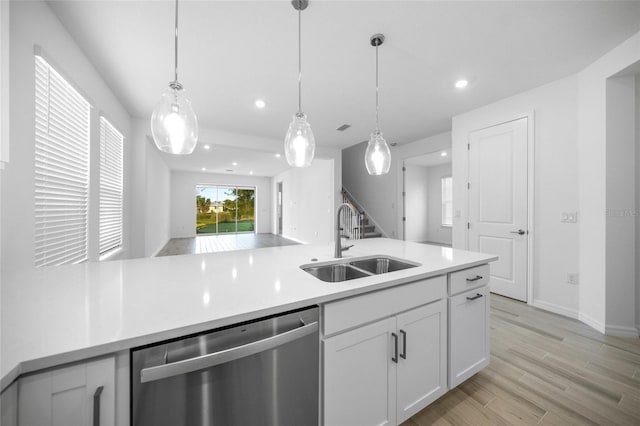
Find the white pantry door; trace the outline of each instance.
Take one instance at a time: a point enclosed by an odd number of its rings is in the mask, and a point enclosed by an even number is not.
[[[491,265],[490,287],[492,292],[522,301],[527,299],[528,197],[527,173],[528,121],[526,117],[516,120],[471,132],[469,140],[469,225],[468,234],[470,250],[499,255],[499,260]]]

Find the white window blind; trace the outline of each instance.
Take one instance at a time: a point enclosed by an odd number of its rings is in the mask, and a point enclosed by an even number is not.
[[[453,213],[452,204],[452,177],[443,177],[441,180],[442,209],[442,225],[447,226],[451,226],[452,224]]]
[[[40,56],[35,56],[36,79],[35,122],[35,266],[41,266],[79,263],[87,259],[90,123],[90,104]]]
[[[123,222],[123,135],[102,116],[100,122],[100,199],[99,222],[99,250],[101,254],[122,246]]]

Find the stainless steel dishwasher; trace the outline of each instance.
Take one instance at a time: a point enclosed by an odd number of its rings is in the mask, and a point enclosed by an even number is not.
[[[319,390],[319,344],[318,307],[313,307],[184,338],[133,349],[131,353],[131,425],[136,426],[176,426],[291,425],[302,426],[318,424]]]

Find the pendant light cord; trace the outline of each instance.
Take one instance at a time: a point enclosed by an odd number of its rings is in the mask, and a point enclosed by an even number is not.
[[[174,55],[175,53],[174,74],[174,82],[177,83],[178,81],[178,0],[176,0],[175,3],[175,38],[174,40],[175,46]]]
[[[300,114],[302,113],[301,104],[301,83],[302,79],[301,62],[301,11],[302,10],[298,9],[298,57],[299,55],[298,68],[299,73],[298,76],[298,86],[299,91],[298,102],[298,113]]]
[[[375,47],[376,49],[376,130],[377,133],[379,130],[379,86],[378,79],[379,81],[378,74],[378,44],[377,42]]]

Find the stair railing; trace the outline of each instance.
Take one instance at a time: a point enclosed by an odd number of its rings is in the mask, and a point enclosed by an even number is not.
[[[351,211],[347,209],[343,209],[341,213],[342,217],[340,218],[343,225],[343,232],[351,239],[361,239],[365,238],[365,220],[366,214],[349,196],[347,192],[343,190],[342,193],[342,202],[350,204],[358,213],[357,215],[353,215]]]

